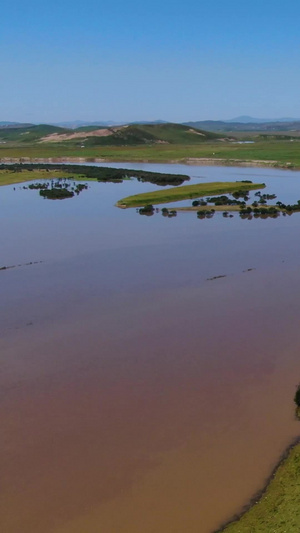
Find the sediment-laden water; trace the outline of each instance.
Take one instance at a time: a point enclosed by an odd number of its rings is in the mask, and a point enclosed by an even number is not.
[[[114,208],[115,201],[131,194],[156,189],[154,185],[133,181],[121,184],[93,183],[77,197],[59,201],[46,200],[21,185],[0,188],[0,266],[15,266],[0,272],[1,299],[0,412],[1,427],[0,446],[1,467],[0,524],[4,533],[183,533],[209,533],[240,509],[262,485],[284,449],[300,431],[294,417],[293,394],[300,377],[300,302],[298,292],[300,284],[300,213],[274,219],[241,220],[238,215],[225,220],[219,212],[211,220],[198,220],[195,213],[180,213],[172,219],[162,217],[160,212],[146,218],[135,211]],[[280,201],[292,203],[300,199],[300,173],[279,170],[132,164],[133,168],[190,174],[195,182],[250,179],[268,185],[264,192],[276,193]]]

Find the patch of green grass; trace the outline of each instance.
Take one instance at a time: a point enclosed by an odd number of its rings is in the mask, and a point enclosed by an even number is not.
[[[220,530],[228,533],[299,533],[300,529],[300,446],[299,444],[292,449],[287,458],[280,465],[266,490],[262,495],[258,502],[253,505],[240,519],[230,524],[226,527]]]
[[[158,190],[126,197],[118,201],[116,205],[119,207],[140,207],[150,204],[155,205],[168,203],[181,200],[197,198],[214,194],[228,193],[242,190],[246,191],[265,188],[265,184],[248,183],[240,182],[213,182],[211,183],[203,183],[192,185],[188,185]]]

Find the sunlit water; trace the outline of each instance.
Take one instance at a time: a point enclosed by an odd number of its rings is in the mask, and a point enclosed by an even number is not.
[[[298,293],[300,278],[300,254],[299,243],[300,213],[274,219],[241,220],[238,215],[225,220],[219,212],[211,219],[198,220],[195,213],[179,213],[175,219],[163,218],[160,212],[150,217],[140,216],[135,209],[122,210],[113,206],[119,198],[158,188],[153,185],[132,180],[119,184],[89,182],[89,189],[75,198],[58,201],[45,200],[22,184],[0,188],[0,266],[24,265],[0,271],[1,297],[1,438],[1,497],[0,522],[5,533],[183,533],[209,533],[239,510],[261,486],[286,446],[300,433],[294,417],[293,394],[300,377],[300,304]],[[264,192],[275,193],[283,203],[293,203],[300,198],[300,173],[276,170],[122,163],[110,166],[189,174],[193,181],[227,181],[248,179],[267,183]]]

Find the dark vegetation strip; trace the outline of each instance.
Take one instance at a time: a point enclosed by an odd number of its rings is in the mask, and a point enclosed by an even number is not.
[[[104,182],[113,182],[117,183],[132,177],[144,182],[148,182],[162,186],[167,185],[180,185],[191,178],[186,175],[180,175],[164,173],[150,172],[142,170],[119,169],[115,168],[82,165],[62,164],[0,164],[0,170],[7,171],[15,174],[26,170],[27,172],[41,170],[49,172],[54,171],[61,171],[70,175],[79,174],[85,179],[92,179]]]

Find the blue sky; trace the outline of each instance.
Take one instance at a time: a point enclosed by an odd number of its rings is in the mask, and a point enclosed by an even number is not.
[[[56,122],[75,119],[124,121],[162,119],[177,122],[189,120],[224,119],[244,114],[272,118],[284,116],[300,117],[299,95],[300,75],[300,34],[299,29],[300,5],[298,1],[266,0],[247,2],[232,0],[217,0],[213,2],[189,0],[184,2],[165,0],[139,1],[53,0],[45,4],[39,0],[16,0],[1,6],[0,44],[1,48],[0,119],[36,122]]]

